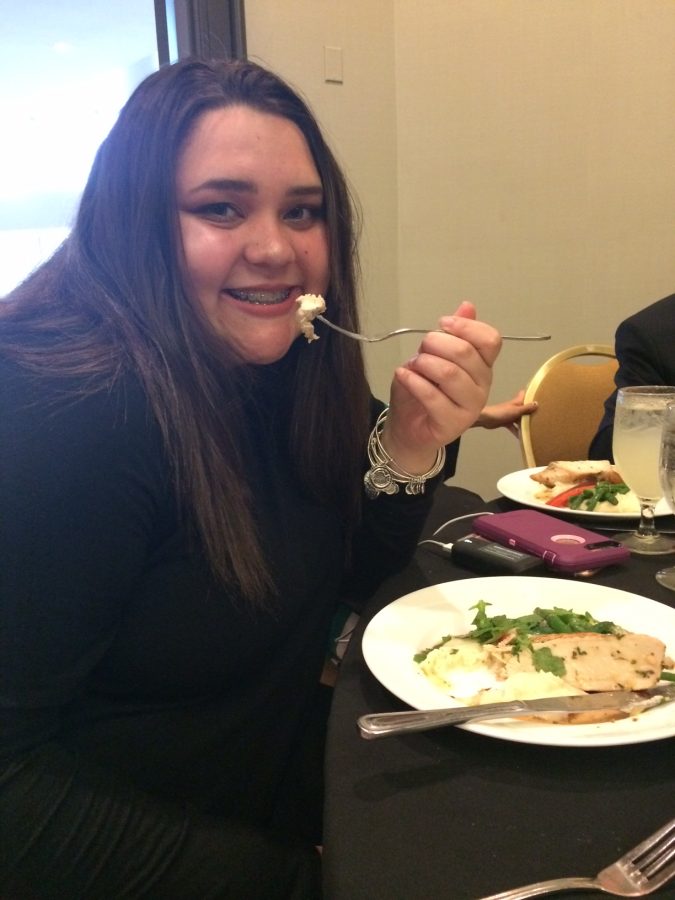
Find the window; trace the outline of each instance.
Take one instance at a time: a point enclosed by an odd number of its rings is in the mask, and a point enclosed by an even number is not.
[[[161,64],[192,53],[206,56],[245,55],[243,0],[63,0],[34,0],[30,3],[7,3],[3,8],[3,51],[0,57],[0,120],[4,124],[0,153],[0,298],[6,294],[61,243],[67,235],[96,151],[134,87]]]

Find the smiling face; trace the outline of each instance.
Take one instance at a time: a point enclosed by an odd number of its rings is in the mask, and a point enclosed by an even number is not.
[[[302,293],[325,294],[328,287],[329,257],[321,181],[303,134],[292,121],[243,106],[232,106],[207,112],[199,119],[180,156],[176,178],[179,224],[184,256],[182,266],[187,291],[199,305],[214,331],[228,341],[250,363],[267,364],[282,358],[300,332],[296,300]]]

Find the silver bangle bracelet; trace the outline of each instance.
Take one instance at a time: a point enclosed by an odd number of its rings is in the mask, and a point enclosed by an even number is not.
[[[380,436],[389,409],[385,409],[379,416],[368,440],[368,458],[371,466],[365,474],[364,481],[366,495],[371,499],[375,499],[382,493],[391,495],[399,492],[399,484],[405,485],[405,492],[409,495],[418,495],[424,493],[426,481],[440,473],[444,466],[446,457],[445,447],[439,448],[435,462],[426,473],[419,475],[413,475],[400,468],[386,451],[381,443]]]

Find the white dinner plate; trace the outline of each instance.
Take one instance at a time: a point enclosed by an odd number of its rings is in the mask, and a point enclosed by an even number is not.
[[[414,661],[414,654],[438,643],[443,637],[470,632],[475,612],[472,608],[480,599],[490,604],[488,615],[504,614],[513,617],[528,614],[537,606],[548,608],[556,606],[592,615],[599,620],[609,620],[627,630],[659,637],[665,643],[670,657],[675,653],[675,610],[643,596],[591,583],[528,576],[522,577],[510,575],[459,580],[428,587],[399,598],[380,611],[369,623],[363,635],[362,647],[365,660],[373,675],[394,695],[415,709],[458,707],[462,705],[427,679]],[[646,742],[675,736],[675,701],[647,711],[637,716],[610,722],[572,725],[527,722],[517,719],[468,723],[459,727],[493,738],[540,745],[594,747]]]
[[[505,475],[497,483],[497,488],[502,495],[518,503],[545,511],[549,513],[573,516],[582,516],[600,518],[633,519],[639,518],[639,507],[636,500],[636,508],[634,513],[628,512],[619,512],[580,510],[558,507],[552,507],[535,497],[535,493],[541,490],[542,486],[531,479],[531,475],[544,469],[543,466],[521,470]],[[655,509],[655,516],[665,516],[671,514],[666,501],[661,499]]]

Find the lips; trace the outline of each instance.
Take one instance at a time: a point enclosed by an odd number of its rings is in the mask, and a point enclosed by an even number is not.
[[[292,289],[278,290],[274,291],[260,290],[242,290],[228,289],[225,291],[237,301],[262,306],[272,306],[284,303],[288,298]]]

